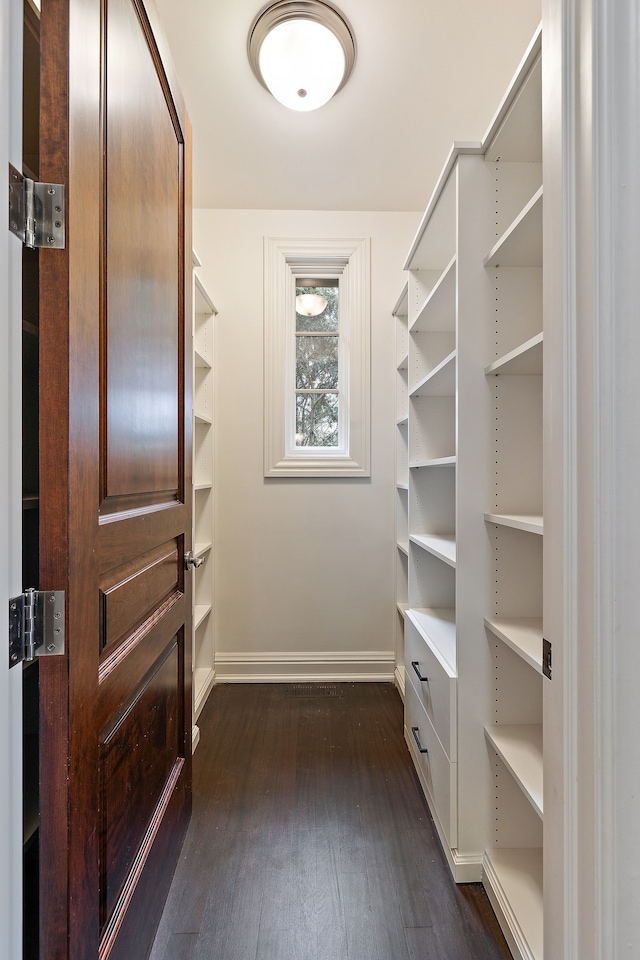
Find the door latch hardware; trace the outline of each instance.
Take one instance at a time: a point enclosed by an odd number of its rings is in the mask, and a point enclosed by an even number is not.
[[[543,638],[542,669],[543,675],[551,680],[552,678],[552,646],[551,642]]]
[[[203,557],[199,557],[194,554],[193,551],[189,551],[184,557],[186,570],[188,571],[194,568],[200,567],[205,561]]]
[[[39,591],[29,588],[22,595],[9,599],[9,668],[24,661],[31,661],[36,657],[58,655],[64,654],[65,644],[65,591]]]
[[[9,229],[30,249],[42,248],[65,249],[65,186],[61,184],[41,183],[24,176],[10,164],[9,169]]]

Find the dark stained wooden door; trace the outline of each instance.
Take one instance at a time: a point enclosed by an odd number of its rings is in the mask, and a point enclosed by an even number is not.
[[[184,556],[191,546],[191,425],[190,222],[190,166],[188,121],[162,46],[153,8],[140,0],[43,0],[41,30],[41,179],[67,184],[67,250],[40,252],[41,489],[40,588],[66,590],[66,657],[41,661],[41,960],[142,960],[147,956],[191,811],[191,573],[185,571]]]

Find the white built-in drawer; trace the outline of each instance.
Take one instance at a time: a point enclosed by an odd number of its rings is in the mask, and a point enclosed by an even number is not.
[[[443,658],[439,658],[419,630],[408,611],[405,621],[405,673],[412,681],[418,696],[440,740],[448,759],[457,762],[457,739],[456,730],[457,708],[457,681],[453,670],[447,666]]]
[[[450,762],[420,700],[412,682],[407,682],[405,689],[405,717],[406,733],[414,763],[420,780],[433,814],[439,822],[440,828],[451,848],[457,847],[457,764]],[[421,754],[418,744],[427,751]]]

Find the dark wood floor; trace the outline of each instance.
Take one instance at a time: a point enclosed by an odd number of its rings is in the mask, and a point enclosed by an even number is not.
[[[194,758],[194,814],[150,960],[504,960],[511,957],[481,885],[455,886],[451,879],[402,736],[402,700],[392,684],[343,683],[332,685],[222,685],[215,689],[200,717],[201,741]]]

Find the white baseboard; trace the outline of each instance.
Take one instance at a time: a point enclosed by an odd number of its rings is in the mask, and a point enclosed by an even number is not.
[[[528,942],[526,934],[492,863],[490,855],[485,854],[483,862],[483,872],[482,881],[489,900],[495,913],[510,950],[515,960],[536,960],[536,955]],[[540,919],[540,929],[543,923]]]
[[[333,651],[327,652],[280,652],[258,653],[248,652],[216,653],[216,683],[251,682],[290,682],[367,681],[394,682],[395,657],[393,651]]]
[[[413,738],[409,736],[406,725],[404,729],[405,740],[408,746],[414,765],[417,774],[434,821],[440,842],[453,878],[456,883],[470,883],[482,881],[483,853],[462,854],[459,850],[451,848],[444,829],[438,815],[434,801],[429,790],[420,766],[416,761],[414,750]]]
[[[214,667],[205,667],[203,668],[197,668],[194,672],[194,721],[197,720],[208,697],[216,681],[216,673]]]

